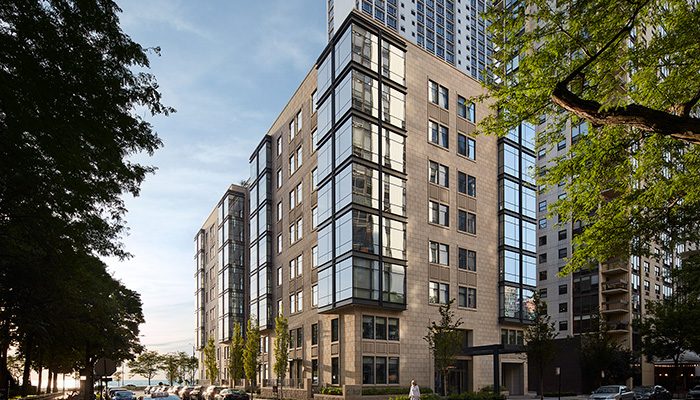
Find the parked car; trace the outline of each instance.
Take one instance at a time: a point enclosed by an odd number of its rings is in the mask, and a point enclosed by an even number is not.
[[[111,388],[107,390],[106,396],[109,400],[113,399],[114,394],[119,391],[126,391],[127,389],[121,387],[117,387],[115,388]]]
[[[212,385],[208,387],[207,388],[203,395],[203,400],[215,400],[215,396],[220,393],[221,390],[225,389],[225,387]]]
[[[176,386],[172,386],[168,389],[168,393],[171,394],[178,395],[178,391],[180,390],[182,386],[178,385],[174,385]]]
[[[671,393],[661,386],[657,385],[655,386],[639,386],[634,388],[633,391],[635,395],[635,400],[671,400]]]
[[[170,394],[164,391],[159,391],[161,392],[154,391],[154,392],[139,399],[144,400],[179,400],[179,399],[176,395],[172,394]]]
[[[700,385],[697,385],[691,389],[687,392],[686,399],[689,400],[695,400],[700,399]]]
[[[249,395],[245,391],[237,389],[223,389],[220,393],[215,396],[215,400],[249,400]]]
[[[194,386],[188,385],[182,387],[177,394],[182,400],[189,400],[189,397],[190,393],[194,388]]]
[[[606,385],[598,388],[589,396],[589,400],[635,400],[635,396],[634,392],[630,390],[627,386],[621,385]]]
[[[203,394],[204,390],[203,386],[199,385],[201,386],[196,386],[190,391],[189,396],[189,400],[203,400]]]
[[[146,386],[144,389],[144,394],[149,394],[150,390],[151,390],[152,386],[148,385],[150,386]]]
[[[119,390],[121,391],[116,391],[112,396],[112,400],[135,400],[136,398],[135,393],[127,390]]]

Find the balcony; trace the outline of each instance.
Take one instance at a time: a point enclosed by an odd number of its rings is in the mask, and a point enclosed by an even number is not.
[[[602,290],[602,294],[610,294],[627,293],[629,289],[628,288],[628,281],[621,279],[615,280],[609,280],[603,283]]]
[[[629,333],[629,323],[627,322],[621,321],[618,321],[614,322],[607,322],[608,329],[608,333],[611,334],[624,334]]]
[[[629,313],[629,301],[619,301],[617,302],[605,302],[602,304],[601,313],[604,314],[608,314]]]
[[[618,261],[619,262],[607,263],[601,265],[601,274],[608,276],[612,276],[620,274],[625,274],[629,272],[629,267],[627,263]]]

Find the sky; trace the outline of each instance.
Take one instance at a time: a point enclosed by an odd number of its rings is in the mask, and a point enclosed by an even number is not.
[[[137,156],[136,160],[158,167],[157,173],[146,177],[139,197],[126,197],[128,235],[122,239],[126,249],[134,256],[126,261],[106,260],[111,272],[129,288],[141,294],[146,322],[141,328],[141,341],[148,349],[162,352],[185,351],[191,354],[194,341],[194,236],[229,185],[249,178],[248,157],[313,65],[327,41],[325,30],[325,0],[200,1],[158,0],[116,0],[123,11],[120,17],[122,30],[143,47],[161,47],[161,56],[151,55],[151,72],[156,76],[165,104],[178,110],[169,117],[145,115],[165,144],[153,157]]]

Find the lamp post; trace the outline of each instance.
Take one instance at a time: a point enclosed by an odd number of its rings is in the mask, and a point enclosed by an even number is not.
[[[561,371],[560,367],[556,367],[555,372],[558,378],[558,400],[561,400]]]

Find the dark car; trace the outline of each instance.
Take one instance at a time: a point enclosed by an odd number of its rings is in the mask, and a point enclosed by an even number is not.
[[[687,392],[686,399],[689,400],[696,400],[700,399],[700,385],[697,385],[691,389]]]
[[[135,394],[133,392],[126,390],[121,390],[113,393],[112,397],[112,400],[135,400],[136,398]]]
[[[661,386],[657,385],[655,386],[639,386],[634,388],[633,391],[635,395],[635,400],[671,400],[671,393]]]
[[[245,391],[237,389],[223,389],[220,393],[215,396],[215,400],[249,400],[249,395]]]
[[[597,389],[589,396],[589,400],[634,400],[635,396],[634,392],[630,390],[627,386],[621,385],[605,385],[607,386],[602,386]]]

